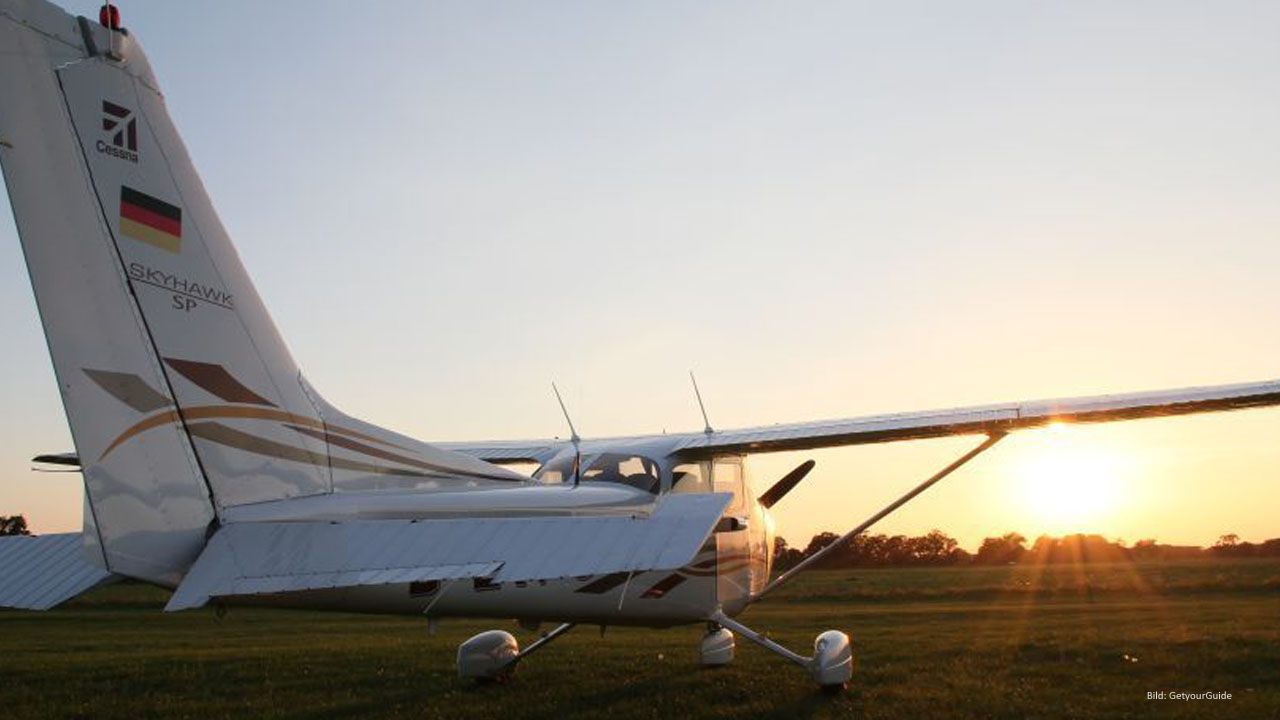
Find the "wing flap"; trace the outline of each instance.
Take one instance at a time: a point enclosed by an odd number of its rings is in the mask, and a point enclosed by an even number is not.
[[[116,577],[90,562],[85,552],[80,532],[48,535],[0,537],[0,607],[33,610],[48,610]]]
[[[498,582],[544,580],[619,572],[677,569],[691,561],[710,534],[731,497],[726,494],[690,494],[664,497],[653,513],[645,516],[583,516],[354,521],[350,522],[273,522],[228,524],[216,532],[166,606],[169,611],[200,607],[212,598],[360,586],[485,577]]]

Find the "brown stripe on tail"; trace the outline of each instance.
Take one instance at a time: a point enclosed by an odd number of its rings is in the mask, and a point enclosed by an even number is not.
[[[275,404],[262,397],[235,379],[224,367],[215,364],[171,358],[163,359],[167,365],[201,388],[225,401],[261,405],[275,407]]]
[[[328,467],[377,474],[423,477],[440,476],[436,473],[428,473],[405,468],[388,467],[333,457],[280,443],[237,430],[217,422],[202,422],[187,425],[191,435],[222,445],[265,456],[321,467]]]
[[[83,372],[95,383],[109,394],[140,413],[147,413],[174,404],[170,398],[150,386],[137,375],[117,372],[82,368]]]
[[[300,426],[286,425],[292,430],[321,440],[335,446],[374,457],[411,466],[421,469],[435,471],[452,475],[460,475],[488,479],[507,479],[500,476],[454,470],[420,460],[379,449],[332,433]]]
[[[187,421],[195,420],[232,418],[240,419],[276,420],[319,429],[327,428],[334,433],[338,433],[394,447],[399,447],[386,441],[354,431],[322,423],[318,420],[273,408],[233,406],[198,406],[184,409],[182,415]],[[169,411],[145,418],[121,433],[103,453],[103,458],[117,447],[136,435],[151,429],[179,421],[179,417],[177,411]]]

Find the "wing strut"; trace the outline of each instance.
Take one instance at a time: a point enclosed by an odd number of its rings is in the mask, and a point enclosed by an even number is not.
[[[509,662],[512,667],[518,662],[552,641],[575,627],[577,623],[564,623],[544,634],[537,640],[521,651]]]
[[[1006,436],[1005,432],[997,431],[991,433],[983,442],[887,506],[841,537],[775,579],[750,599],[754,603],[773,590],[789,581],[801,572],[809,568],[829,554],[842,547],[854,537],[864,532],[873,525],[905,504],[982,453],[989,449]]]

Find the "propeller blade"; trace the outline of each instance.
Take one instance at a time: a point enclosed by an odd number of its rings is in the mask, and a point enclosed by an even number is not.
[[[759,501],[763,507],[770,508],[787,494],[806,477],[816,464],[814,460],[807,460],[788,473],[759,497]]]

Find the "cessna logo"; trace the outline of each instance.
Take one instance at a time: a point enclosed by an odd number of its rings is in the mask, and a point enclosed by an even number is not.
[[[104,100],[102,104],[102,129],[108,140],[101,139],[95,144],[98,152],[114,156],[134,163],[138,162],[137,126],[136,118],[131,110],[111,102]]]

